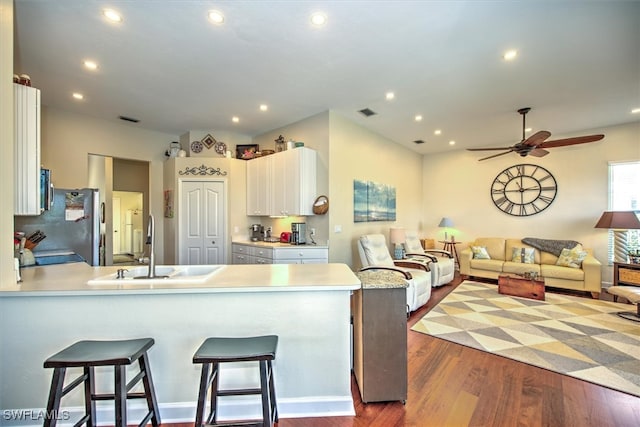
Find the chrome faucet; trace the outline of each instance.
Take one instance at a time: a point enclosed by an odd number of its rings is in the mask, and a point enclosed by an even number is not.
[[[168,276],[160,276],[156,275],[155,250],[155,228],[154,219],[153,215],[149,215],[146,240],[145,244],[149,246],[148,263],[148,272],[146,276],[138,276],[134,278],[140,279],[151,278],[163,278]]]

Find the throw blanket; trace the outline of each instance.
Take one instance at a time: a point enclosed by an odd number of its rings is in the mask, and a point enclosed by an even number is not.
[[[542,251],[551,253],[556,256],[560,256],[562,249],[566,248],[571,249],[580,243],[572,240],[562,240],[542,239],[527,237],[522,239],[522,242],[535,248]]]

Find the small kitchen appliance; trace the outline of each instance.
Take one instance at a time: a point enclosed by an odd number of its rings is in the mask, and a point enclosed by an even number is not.
[[[251,241],[259,241],[264,240],[264,227],[260,224],[252,224],[250,228],[252,233],[251,236]]]
[[[306,244],[306,223],[291,223],[292,230],[291,235],[291,244],[297,245],[301,245]]]
[[[291,239],[291,232],[288,232],[284,231],[286,232],[281,232],[280,237],[280,242],[283,243],[290,243]]]

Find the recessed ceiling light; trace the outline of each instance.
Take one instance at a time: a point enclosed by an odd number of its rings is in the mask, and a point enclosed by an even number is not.
[[[77,100],[83,100],[84,98],[83,94],[79,93],[78,94],[77,92],[72,94],[72,97]]]
[[[92,70],[96,70],[98,67],[97,63],[93,61],[89,60],[85,60],[83,63],[85,67],[86,68]]]
[[[219,11],[215,10],[211,10],[208,12],[208,16],[209,20],[215,24],[220,24],[224,23],[224,15]]]
[[[434,135],[441,135],[442,131],[440,129],[436,129],[434,132]]]
[[[509,61],[513,60],[517,57],[518,53],[518,51],[514,49],[506,51],[503,55],[503,59],[507,61]]]
[[[632,114],[636,114],[640,113],[640,108],[634,108],[636,109],[632,109],[631,112]]]
[[[116,11],[112,9],[104,9],[102,13],[109,20],[113,22],[122,22],[122,16]]]
[[[318,27],[324,26],[325,25],[327,21],[327,17],[324,13],[320,12],[316,12],[311,15],[310,20],[312,25]]]
[[[416,115],[415,117],[415,121],[419,122],[422,121],[423,118],[422,115]]]
[[[237,123],[240,121],[239,117],[235,116],[232,117],[232,122]]]
[[[268,106],[265,104],[261,104],[259,107],[260,111],[266,111],[268,110]]]
[[[388,100],[392,100],[396,97],[395,96],[394,92],[387,92],[385,96],[386,99]]]
[[[453,140],[450,140],[449,143],[449,145],[453,146],[454,145],[457,143]]]

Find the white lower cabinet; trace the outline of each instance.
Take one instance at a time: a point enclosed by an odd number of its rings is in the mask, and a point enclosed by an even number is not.
[[[232,264],[292,264],[315,263],[328,263],[328,247],[287,246],[285,247],[266,247],[260,244],[242,243],[232,243]]]
[[[322,248],[295,246],[290,248],[280,248],[274,249],[273,264],[307,264],[316,263],[314,264],[328,263],[328,248]]]

